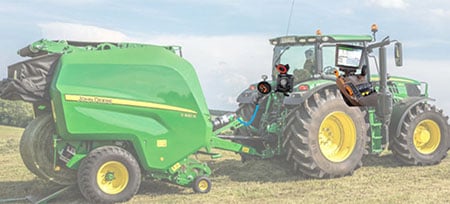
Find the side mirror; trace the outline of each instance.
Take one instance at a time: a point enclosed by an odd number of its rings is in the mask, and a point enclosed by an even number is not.
[[[401,66],[403,65],[403,61],[402,44],[400,42],[396,42],[395,45],[394,54],[395,52],[395,62],[396,66]]]

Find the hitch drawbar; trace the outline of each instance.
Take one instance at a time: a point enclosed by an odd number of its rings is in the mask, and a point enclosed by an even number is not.
[[[35,194],[31,195],[21,198],[16,198],[0,199],[0,203],[22,202],[23,202],[27,201],[34,204],[45,204],[49,201],[59,196],[63,193],[74,188],[77,185],[70,185],[68,186],[59,186],[47,189],[47,190],[38,194]]]

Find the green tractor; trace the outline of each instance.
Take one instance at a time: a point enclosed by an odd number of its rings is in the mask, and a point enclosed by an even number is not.
[[[281,82],[276,72],[280,65],[288,65],[290,68],[286,75],[293,75],[293,83],[286,86],[293,91],[288,94],[270,94],[259,100],[260,111],[255,115],[253,125],[237,129],[234,134],[258,137],[258,140],[242,138],[237,141],[254,147],[259,150],[274,148],[279,150],[278,154],[283,156],[293,164],[295,170],[313,178],[330,178],[350,175],[362,165],[361,158],[366,154],[378,154],[390,149],[397,159],[405,165],[431,165],[439,163],[447,154],[450,139],[449,132],[448,117],[443,115],[443,111],[430,104],[434,100],[428,97],[428,83],[402,77],[387,76],[385,46],[397,41],[390,41],[388,37],[379,42],[374,42],[377,29],[376,24],[372,28],[373,35],[321,35],[320,31],[316,36],[285,36],[271,39],[269,43],[274,44],[272,82]],[[236,112],[245,119],[252,118],[256,103],[258,84],[252,84],[240,94],[237,100],[239,107]],[[348,50],[358,46],[359,52],[352,59],[360,63],[353,66],[337,63],[348,56],[338,56],[337,47]],[[398,41],[395,45],[395,58],[397,66],[402,66],[402,50],[401,45]],[[379,70],[380,75],[370,75],[371,66],[373,70]],[[253,157],[242,153],[243,161]],[[380,55],[377,61],[376,52]]]

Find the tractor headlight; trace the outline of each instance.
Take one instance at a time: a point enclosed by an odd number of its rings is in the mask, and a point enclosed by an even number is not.
[[[277,92],[281,92],[285,94],[289,93],[287,92],[292,92],[293,88],[293,76],[289,74],[279,74],[278,76],[276,90]]]

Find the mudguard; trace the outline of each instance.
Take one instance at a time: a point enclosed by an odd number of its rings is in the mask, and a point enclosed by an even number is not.
[[[399,135],[401,131],[401,123],[404,119],[408,113],[411,108],[420,103],[428,101],[435,101],[435,99],[430,98],[422,96],[423,97],[410,97],[403,100],[395,104],[394,104],[390,122],[389,131],[390,135]]]
[[[258,93],[256,90],[252,90],[248,89],[244,91],[238,96],[237,101],[240,104],[250,104],[255,103],[257,99]]]
[[[282,104],[289,105],[298,105],[302,103],[311,96],[318,91],[325,88],[332,87],[337,89],[337,87],[335,83],[327,83],[315,87],[312,89],[308,91],[303,93],[295,92],[291,94],[287,98],[286,96]]]

